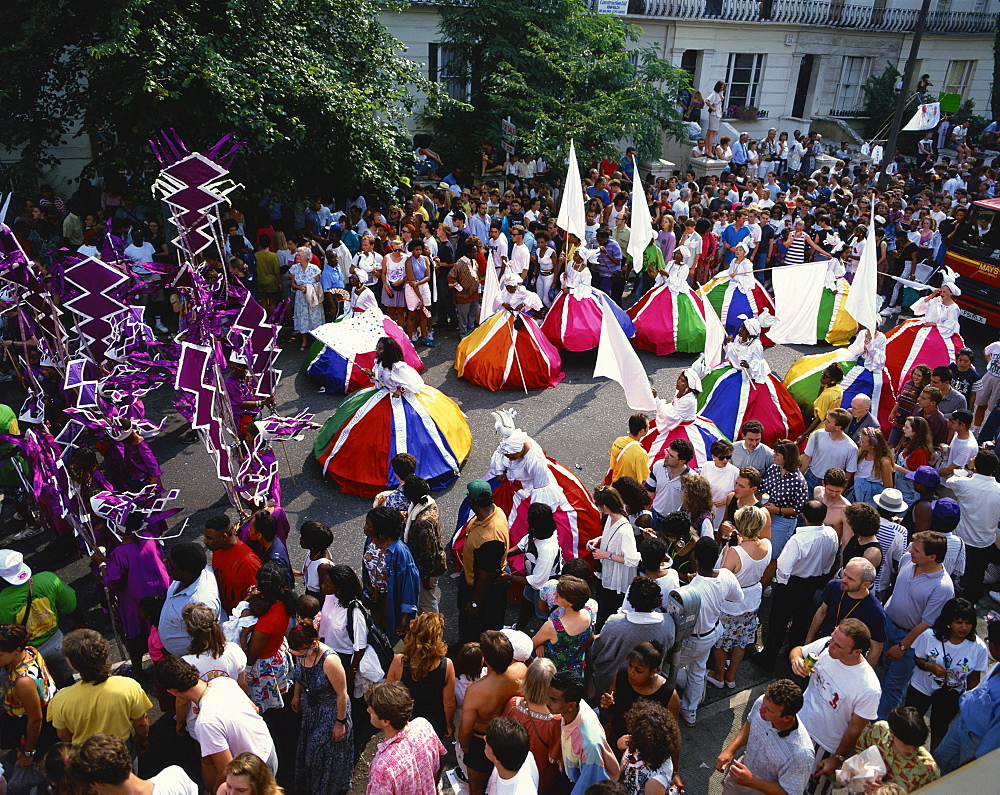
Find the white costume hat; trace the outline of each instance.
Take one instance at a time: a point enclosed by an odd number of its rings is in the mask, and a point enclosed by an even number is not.
[[[512,433],[502,440],[499,446],[499,451],[505,455],[515,455],[521,452],[529,438],[525,432],[519,429],[515,429]]]
[[[702,392],[702,382],[697,372],[691,368],[687,368],[682,373],[682,374],[688,382],[690,389],[696,392]]]

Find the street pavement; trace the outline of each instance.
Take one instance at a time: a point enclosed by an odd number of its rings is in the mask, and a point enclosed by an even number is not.
[[[497,444],[490,412],[500,408],[516,409],[518,425],[540,443],[547,453],[574,470],[588,489],[599,484],[608,467],[608,452],[612,439],[627,432],[627,419],[631,412],[617,383],[592,376],[596,352],[568,353],[562,359],[567,378],[556,388],[539,392],[507,391],[492,393],[455,376],[453,365],[457,334],[441,333],[436,349],[420,348],[425,380],[455,400],[468,416],[474,439],[473,449],[456,484],[435,496],[441,507],[443,533],[450,533],[467,482],[484,474]],[[283,502],[293,529],[288,543],[293,565],[300,568],[303,552],[297,543],[297,528],[307,519],[322,521],[334,529],[333,560],[360,569],[363,519],[370,502],[341,494],[333,482],[323,476],[312,455],[312,434],[276,450],[281,465]],[[149,418],[168,417],[166,429],[150,443],[162,466],[164,486],[179,489],[184,511],[171,521],[173,529],[189,519],[182,536],[199,541],[205,518],[225,510],[235,517],[205,450],[199,445],[184,445],[179,439],[188,426],[172,407],[172,389],[165,386],[146,397]],[[748,663],[742,667],[735,692],[710,688],[695,727],[682,726],[681,772],[689,793],[719,792],[720,775],[711,776],[715,756],[741,726],[750,705],[770,678],[782,673],[781,662],[777,671],[765,675]],[[78,592],[89,626],[111,634],[87,561],[56,560],[48,547],[52,539],[46,534],[20,543],[10,540],[21,525],[9,520],[10,508],[4,511],[3,535],[6,546],[22,551],[35,570],[54,570]],[[306,409],[314,412],[319,423],[333,415],[342,397],[319,393],[309,377],[299,372],[303,354],[290,342],[277,362],[285,374],[276,392],[276,410],[287,417]],[[182,764],[197,776],[190,739],[174,735],[172,718],[153,712],[152,747],[140,762],[140,774],[152,774],[168,764]],[[697,357],[680,355],[661,357],[638,352],[650,378],[662,397],[671,395],[676,376]],[[828,350],[827,346],[776,346],[765,351],[770,366],[781,376],[800,355]],[[290,752],[295,716],[271,712],[267,716],[281,747]],[[448,627],[447,641],[455,641],[456,621],[453,580],[445,577],[442,604]],[[996,336],[993,330],[962,320],[967,343],[979,351]],[[18,408],[23,397],[15,383],[0,384],[0,400]],[[291,756],[286,756],[278,781],[291,787]],[[149,663],[142,679],[154,701]],[[357,776],[355,791],[363,791],[363,776]]]

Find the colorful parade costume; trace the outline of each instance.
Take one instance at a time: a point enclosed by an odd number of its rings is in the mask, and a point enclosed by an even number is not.
[[[954,361],[958,350],[966,346],[959,332],[960,307],[954,302],[946,306],[939,296],[919,298],[910,308],[917,317],[897,325],[887,335],[886,366],[897,389],[906,381],[914,365],[923,364],[931,368],[948,365]],[[950,287],[954,296],[956,289],[953,282]]]
[[[511,309],[500,308],[460,342],[456,352],[455,369],[458,375],[492,391],[500,389],[544,389],[556,386],[564,377],[559,353],[526,310],[538,309],[542,306],[538,296],[519,285],[513,293],[501,290],[498,300],[506,303]]]
[[[376,386],[355,393],[346,399],[318,433],[314,445],[314,454],[326,473],[338,484],[344,493],[373,497],[385,489],[399,484],[388,462],[397,454],[406,452],[415,456],[418,463],[416,474],[428,481],[433,489],[445,488],[457,479],[459,468],[471,450],[472,436],[465,416],[452,400],[436,389],[425,384],[417,372],[405,362],[396,362],[391,369],[376,363],[371,376]]]
[[[706,299],[699,293],[691,291],[687,279],[690,268],[686,265],[672,262],[665,277],[662,273],[657,277],[655,286],[627,311],[635,324],[634,346],[663,356],[676,352],[694,353],[704,351],[706,343]]]
[[[724,437],[719,428],[711,421],[698,415],[697,405],[699,392],[703,386],[695,371],[689,368],[683,372],[692,390],[679,397],[674,397],[672,401],[658,400],[655,420],[649,432],[640,442],[648,452],[650,466],[663,457],[670,442],[677,438],[683,438],[689,441],[694,450],[695,456],[692,468],[699,468],[711,461],[710,449],[713,442]]]
[[[821,295],[817,326],[817,341],[826,342],[832,345],[846,345],[857,330],[857,324],[844,307],[851,286],[845,278],[846,270],[841,259],[834,257],[828,261],[825,285]]]
[[[507,513],[511,544],[517,543],[528,533],[527,518],[529,506],[534,502],[544,503],[552,508],[563,560],[576,558],[586,553],[586,542],[601,535],[602,529],[601,516],[589,493],[573,472],[545,454],[540,445],[513,425],[513,412],[493,412],[497,419],[496,426],[501,435],[501,442],[491,459],[489,469],[484,478],[493,487],[495,504]],[[453,552],[460,563],[464,546],[466,526],[472,514],[467,497],[459,508],[457,529],[452,544]],[[507,455],[516,455],[527,443],[528,449],[523,457],[512,460]]]
[[[804,432],[805,427],[800,408],[781,382],[771,371],[763,355],[763,347],[753,329],[759,332],[758,321],[750,320],[743,324],[751,333],[751,338],[745,341],[737,337],[726,346],[726,362],[718,366],[702,378],[703,390],[699,396],[700,414],[712,422],[728,439],[737,440],[744,421],[752,419],[760,421],[764,426],[763,440],[768,446],[783,438],[795,439]]]
[[[841,384],[843,391],[842,407],[849,408],[852,399],[858,395],[866,395],[872,399],[871,411],[876,416],[883,430],[887,435],[891,422],[891,413],[895,404],[896,394],[889,371],[885,368],[886,356],[886,336],[880,332],[876,332],[867,340],[867,330],[863,330],[850,346],[833,351],[801,357],[788,369],[783,384],[800,406],[811,408],[820,391],[820,378],[826,367],[835,362],[840,366],[845,376]]]
[[[699,294],[709,301],[724,325],[728,335],[735,336],[741,324],[741,316],[755,317],[767,311],[771,315],[775,314],[774,301],[766,289],[753,275],[753,262],[747,258],[741,259],[737,256],[726,271],[718,275],[699,289]],[[760,338],[761,345],[768,346],[773,344],[763,332]]]
[[[303,368],[319,384],[323,393],[350,393],[373,385],[371,379],[365,371],[370,371],[375,363],[375,346],[381,337],[388,336],[396,340],[403,352],[405,362],[418,372],[424,370],[424,365],[404,330],[375,306],[358,313],[351,310],[342,318],[314,329],[312,333],[316,340],[308,352]]]
[[[605,311],[611,311],[627,337],[632,337],[636,331],[631,318],[604,292],[592,286],[592,274],[586,266],[581,271],[569,266],[563,274],[563,291],[557,296],[541,326],[541,330],[558,350],[585,351],[597,348],[600,342],[602,316]]]

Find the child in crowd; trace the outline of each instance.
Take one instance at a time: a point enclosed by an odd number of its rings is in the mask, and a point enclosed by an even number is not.
[[[303,577],[305,581],[305,593],[318,599],[322,598],[319,582],[319,570],[324,565],[333,565],[328,549],[334,539],[331,529],[320,522],[311,520],[303,523],[300,532],[300,545],[307,553],[304,559],[302,569],[293,572],[296,577]]]

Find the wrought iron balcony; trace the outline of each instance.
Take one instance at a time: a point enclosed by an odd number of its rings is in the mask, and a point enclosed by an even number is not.
[[[714,20],[747,23],[755,22],[906,33],[915,30],[918,9],[882,7],[870,4],[853,5],[835,0],[629,0],[628,15],[654,17],[676,20]],[[937,33],[991,34],[995,29],[996,15],[988,12],[949,12],[930,12],[925,31]],[[588,0],[590,7],[597,10],[599,0]]]

